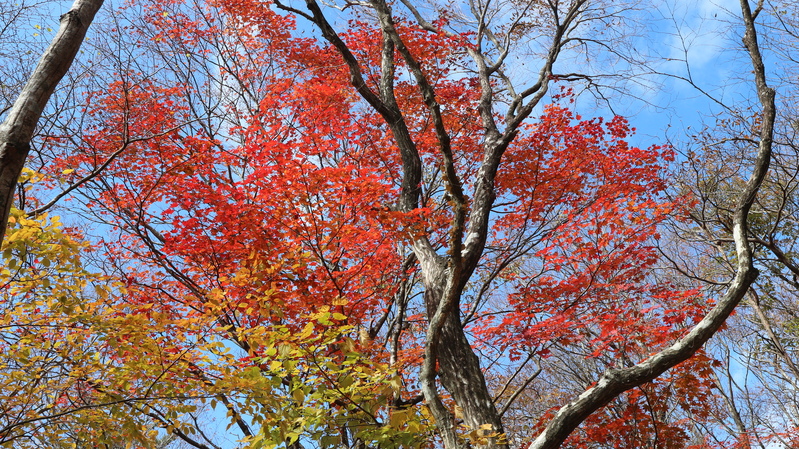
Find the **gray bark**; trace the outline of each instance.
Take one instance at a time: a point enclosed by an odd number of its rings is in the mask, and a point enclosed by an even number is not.
[[[2,210],[0,220],[0,235],[5,235],[10,209],[13,204],[17,182],[30,150],[30,142],[37,124],[48,101],[56,87],[71,65],[84,39],[90,24],[104,0],[75,0],[71,9],[61,17],[59,30],[48,48],[43,54],[31,76],[18,97],[6,118],[0,126],[0,198]]]

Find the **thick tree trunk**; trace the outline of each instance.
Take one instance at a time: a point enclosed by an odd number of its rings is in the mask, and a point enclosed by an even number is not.
[[[472,429],[476,429],[485,424],[492,424],[492,433],[503,433],[503,429],[500,417],[489,392],[479,362],[466,337],[458,313],[453,313],[448,317],[442,330],[439,351],[440,378],[443,385],[450,393],[458,406],[462,409],[465,424]],[[495,445],[492,447],[505,447],[505,445]]]
[[[0,126],[0,200],[1,204],[0,217],[0,235],[5,235],[10,209],[13,203],[17,182],[30,149],[30,142],[36,126],[49,99],[56,87],[71,65],[84,39],[89,26],[104,0],[75,0],[71,9],[60,18],[60,29],[43,55],[6,118]]]
[[[501,418],[495,406],[481,369],[479,359],[473,350],[465,334],[458,309],[449,313],[444,322],[440,335],[437,354],[438,362],[438,375],[444,388],[449,392],[462,413],[463,423],[473,430],[477,429],[486,424],[491,424],[490,434],[504,434]],[[443,269],[439,276],[434,277],[439,281],[438,285],[426,286],[425,299],[428,317],[432,318],[439,306],[446,281],[447,270]],[[500,438],[489,438],[489,444],[484,446],[471,441],[471,447],[500,448],[508,448]]]

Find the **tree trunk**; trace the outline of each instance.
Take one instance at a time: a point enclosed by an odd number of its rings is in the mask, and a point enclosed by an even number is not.
[[[446,318],[440,334],[438,349],[438,374],[443,386],[451,395],[457,405],[461,409],[464,423],[472,430],[480,429],[482,425],[489,424],[493,427],[485,434],[503,434],[504,432],[501,419],[489,391],[477,356],[474,352],[465,334],[457,307]],[[428,317],[432,318],[440,304],[448,270],[443,269],[441,275],[433,277],[441,282],[437,286],[426,286],[425,299]],[[508,448],[503,439],[489,438],[489,444],[483,445],[471,442],[472,447]]]
[[[5,235],[10,209],[13,203],[17,183],[30,149],[30,144],[35,128],[52,93],[71,65],[84,39],[89,26],[104,0],[75,0],[70,11],[61,16],[59,30],[49,47],[43,54],[35,69],[6,118],[0,126],[0,200],[1,204],[0,217],[0,235]]]

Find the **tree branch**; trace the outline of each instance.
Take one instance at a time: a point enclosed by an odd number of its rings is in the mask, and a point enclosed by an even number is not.
[[[58,84],[70,67],[93,19],[104,0],[75,0],[71,9],[60,18],[60,28],[47,50],[43,54],[36,67],[5,120],[0,125],[0,235],[4,236],[11,207],[13,203],[17,182],[30,150],[30,142],[37,124],[48,101]]]
[[[751,59],[755,77],[755,83],[762,110],[762,122],[758,152],[751,176],[739,195],[734,215],[733,232],[738,261],[736,273],[726,292],[716,305],[688,334],[666,349],[629,368],[607,370],[600,378],[596,385],[583,393],[576,399],[560,409],[544,430],[530,445],[527,449],[557,449],[575,428],[591,414],[625,391],[652,380],[667,370],[688,359],[719,329],[744,296],[758,275],[758,271],[753,267],[752,252],[747,239],[748,229],[747,216],[769,167],[771,156],[776,109],[775,104],[775,91],[767,85],[764,66],[757,42],[757,33],[748,0],[741,0],[742,15],[746,31],[743,40]]]

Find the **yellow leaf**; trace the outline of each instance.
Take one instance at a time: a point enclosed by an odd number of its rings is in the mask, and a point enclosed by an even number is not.
[[[403,410],[393,410],[389,418],[389,426],[394,429],[401,429],[404,424],[406,424],[409,418],[408,414],[412,410],[408,409]]]
[[[313,322],[308,322],[305,326],[304,328],[297,337],[302,340],[304,340],[308,338],[312,333],[314,329],[314,325]]]
[[[456,405],[454,408],[454,415],[457,421],[458,420],[463,420],[463,414],[462,409],[461,407]]]

